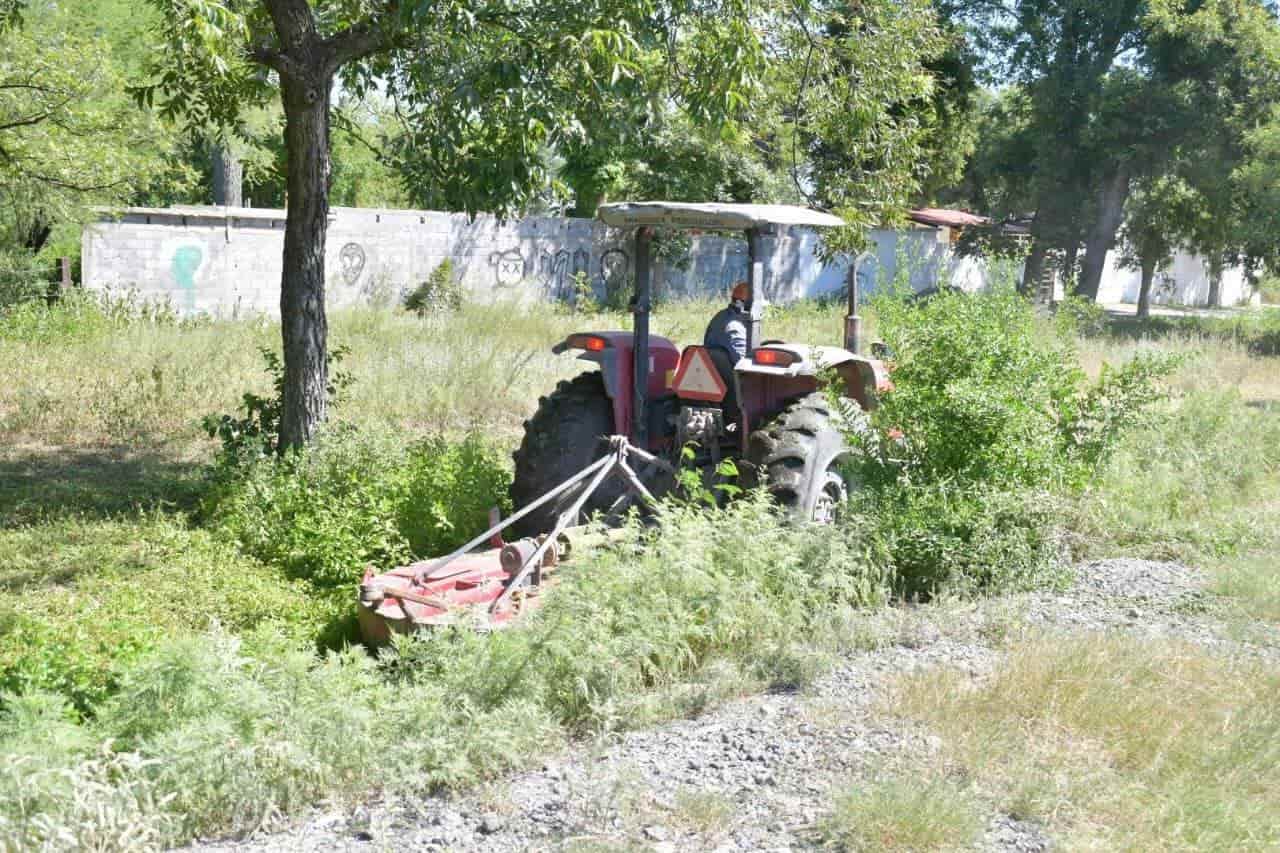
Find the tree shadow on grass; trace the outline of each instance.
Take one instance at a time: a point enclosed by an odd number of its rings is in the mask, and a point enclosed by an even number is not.
[[[1244,345],[1252,356],[1263,357],[1280,356],[1280,312],[1276,312],[1274,318],[1265,315],[1241,314],[1232,317],[1186,316],[1157,316],[1138,318],[1131,315],[1110,313],[1104,334],[1119,340],[1150,340],[1178,336],[1201,336]]]
[[[67,517],[106,518],[137,511],[161,508],[174,511],[194,511],[206,487],[201,464],[164,449],[102,448],[33,448],[0,450],[0,528],[9,528]]]

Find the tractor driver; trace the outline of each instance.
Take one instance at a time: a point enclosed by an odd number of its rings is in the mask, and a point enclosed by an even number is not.
[[[749,319],[746,304],[750,291],[748,281],[739,281],[733,286],[730,304],[715,315],[708,324],[704,337],[704,346],[711,350],[722,349],[730,358],[730,367],[747,355],[747,326]]]

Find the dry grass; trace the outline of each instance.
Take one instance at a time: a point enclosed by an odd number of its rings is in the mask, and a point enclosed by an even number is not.
[[[855,784],[835,798],[828,814],[818,823],[818,834],[826,846],[843,851],[926,851],[957,850],[971,847],[980,835],[983,823],[977,801],[963,783],[938,775],[923,780],[918,773]]]
[[[260,347],[279,348],[279,324],[262,320],[224,320],[183,323],[164,321],[105,324],[93,331],[0,335],[0,433],[9,445],[96,447],[203,445],[200,419],[208,413],[233,410],[244,391],[266,391]],[[377,309],[347,309],[331,315],[330,345],[348,347],[351,353],[341,365],[355,380],[339,413],[344,419],[381,422],[414,433],[490,428],[506,439],[517,438],[523,420],[556,381],[588,367],[568,356],[554,356],[550,347],[575,330],[630,328],[631,318],[625,314],[571,315],[549,306],[469,305],[456,313],[419,317],[407,313]],[[803,306],[772,311],[769,336],[834,343],[840,337],[840,314],[834,307]],[[718,307],[710,303],[678,303],[656,309],[652,329],[683,344],[700,341],[704,325]]]
[[[1048,638],[1018,646],[988,680],[976,683],[955,672],[925,672],[905,678],[894,694],[888,709],[926,724],[942,736],[950,759],[957,762],[998,809],[1017,817],[1043,822],[1066,850],[1265,850],[1280,846],[1280,675],[1274,668],[1218,657],[1193,647],[1112,636],[1093,636],[1079,639]]]

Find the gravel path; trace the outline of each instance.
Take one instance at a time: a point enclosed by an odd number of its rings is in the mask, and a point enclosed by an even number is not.
[[[999,659],[1001,642],[1027,628],[1073,632],[1128,631],[1279,659],[1280,642],[1248,647],[1231,638],[1209,610],[1202,573],[1178,564],[1115,558],[1077,566],[1077,582],[1068,590],[894,610],[885,615],[884,646],[855,655],[802,692],[767,693],[727,703],[697,718],[621,735],[607,742],[579,744],[540,767],[479,789],[450,796],[376,801],[351,812],[319,812],[291,830],[246,841],[206,844],[199,851],[441,850],[462,851],[568,850],[719,851],[789,851],[815,848],[814,824],[836,791],[897,761],[926,759],[941,746],[936,737],[884,714],[879,705],[883,686],[901,674],[924,667],[947,666],[981,679]],[[978,850],[1047,851],[1048,838],[1038,826],[994,813]]]

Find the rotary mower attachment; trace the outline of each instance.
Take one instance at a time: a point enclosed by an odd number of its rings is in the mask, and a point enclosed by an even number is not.
[[[503,627],[525,610],[537,607],[547,575],[575,552],[607,540],[609,536],[578,526],[583,506],[609,476],[620,478],[628,490],[611,506],[611,513],[620,511],[635,499],[652,510],[657,501],[627,460],[633,456],[649,469],[658,468],[671,473],[671,464],[630,443],[624,435],[609,436],[609,450],[605,455],[507,518],[495,520],[491,527],[449,554],[375,575],[371,566],[359,587],[358,619],[362,637],[370,646],[388,643],[392,633],[406,633],[468,621],[479,631]],[[549,502],[570,496],[574,498],[547,534],[506,543],[501,531]],[[486,550],[473,551],[487,542],[492,546]]]

